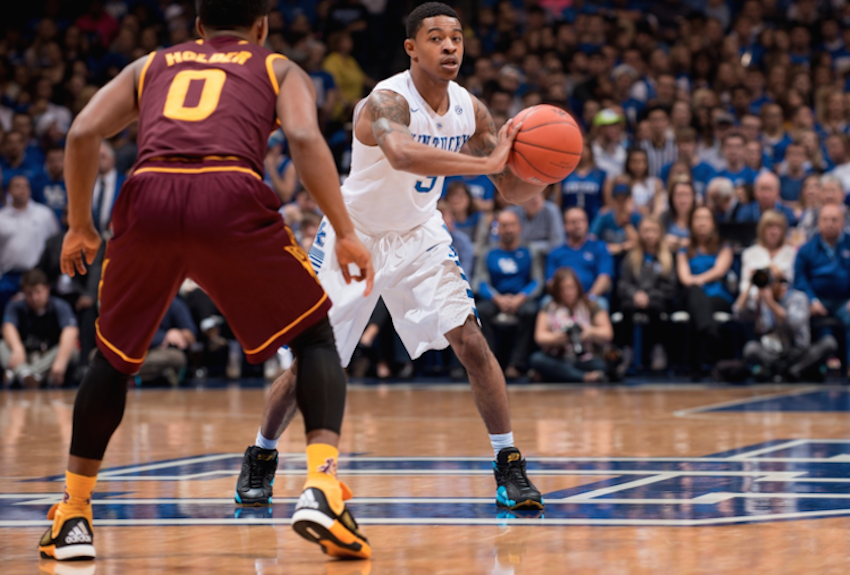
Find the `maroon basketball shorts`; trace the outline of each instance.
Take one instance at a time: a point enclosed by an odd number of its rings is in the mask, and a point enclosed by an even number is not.
[[[99,293],[101,305],[97,329],[97,345],[116,369],[129,375],[138,371],[160,322],[185,278],[189,277],[204,289],[226,318],[251,363],[262,363],[298,334],[327,315],[331,302],[313,273],[305,252],[299,247],[277,211],[279,201],[273,192],[249,170],[209,171],[204,168],[188,170],[175,168],[162,171],[142,170],[128,180],[122,188],[113,213],[114,236],[107,244]]]

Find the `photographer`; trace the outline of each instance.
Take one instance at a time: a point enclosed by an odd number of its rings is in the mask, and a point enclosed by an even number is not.
[[[761,381],[778,377],[792,381],[821,379],[820,368],[824,361],[838,349],[836,338],[827,334],[811,346],[809,319],[809,300],[805,293],[789,288],[789,280],[777,266],[755,271],[751,281],[756,291],[752,306],[738,311],[739,316],[751,316],[755,321],[757,340],[748,342],[743,349],[744,358],[753,368],[753,372]]]
[[[606,364],[602,357],[603,347],[613,339],[613,329],[607,312],[587,298],[576,274],[569,268],[559,268],[554,274],[550,288],[553,300],[538,313],[535,331],[535,341],[543,349],[531,355],[530,364],[546,382],[606,382]]]
[[[745,308],[749,303],[751,308],[757,293],[757,289],[753,289],[751,281],[756,270],[762,270],[775,265],[781,276],[793,282],[793,272],[796,250],[785,241],[788,229],[787,219],[784,215],[774,210],[769,210],[762,214],[757,227],[757,243],[744,250],[741,256],[741,267],[739,295],[733,306],[735,310]]]

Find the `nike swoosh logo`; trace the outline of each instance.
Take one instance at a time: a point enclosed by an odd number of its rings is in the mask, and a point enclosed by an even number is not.
[[[416,109],[411,109],[409,110],[413,113],[418,112],[419,109],[418,108]]]
[[[438,246],[440,244],[436,244],[438,245],[435,245],[427,249],[426,252],[429,252]]]

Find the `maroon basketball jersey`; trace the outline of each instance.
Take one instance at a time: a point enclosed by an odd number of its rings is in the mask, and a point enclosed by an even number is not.
[[[279,88],[272,64],[274,59],[285,57],[233,36],[220,36],[215,38],[186,43],[153,53],[148,58],[138,80],[139,122],[139,153],[135,168],[152,160],[183,158],[195,161],[210,159],[243,160],[262,177],[268,137],[276,127],[276,100]]]

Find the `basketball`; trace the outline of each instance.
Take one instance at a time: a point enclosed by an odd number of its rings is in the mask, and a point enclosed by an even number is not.
[[[550,184],[561,181],[573,172],[581,157],[583,140],[579,127],[568,113],[557,107],[543,104],[524,109],[513,119],[514,123],[522,122],[522,126],[514,142],[508,161],[510,168],[520,179],[533,184]]]

